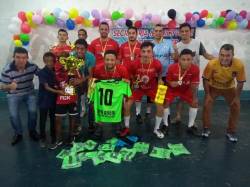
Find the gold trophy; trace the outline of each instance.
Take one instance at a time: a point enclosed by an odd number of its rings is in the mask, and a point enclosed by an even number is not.
[[[80,59],[72,55],[71,55],[67,57],[60,57],[59,60],[60,64],[62,64],[64,68],[68,73],[68,80],[64,92],[69,95],[74,95],[76,94],[74,86],[69,84],[69,82],[70,80],[80,76],[79,69],[80,67],[84,65],[84,63],[85,63],[83,59]]]

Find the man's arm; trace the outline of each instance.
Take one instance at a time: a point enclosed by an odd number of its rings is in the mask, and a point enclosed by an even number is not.
[[[17,84],[14,80],[12,83],[8,84],[6,84],[0,83],[0,90],[8,91],[12,90],[16,90],[17,86]]]

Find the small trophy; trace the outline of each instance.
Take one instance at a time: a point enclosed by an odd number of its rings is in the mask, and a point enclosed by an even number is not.
[[[65,90],[64,90],[66,94],[71,95],[75,95],[75,87],[69,84],[69,80],[76,78],[74,77],[79,77],[79,71],[78,71],[80,67],[84,65],[84,60],[82,59],[80,59],[74,56],[71,55],[67,57],[60,57],[59,60],[60,64],[62,64],[64,68],[68,73],[68,83],[66,85]]]

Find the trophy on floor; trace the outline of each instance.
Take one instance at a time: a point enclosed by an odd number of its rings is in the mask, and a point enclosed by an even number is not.
[[[76,77],[81,77],[80,73],[79,72],[79,68],[84,65],[84,60],[82,59],[80,59],[74,56],[71,55],[67,57],[60,57],[59,60],[60,64],[62,64],[62,65],[67,72],[68,76],[68,80],[66,84],[65,90],[64,90],[66,94],[70,95],[74,95],[76,94],[75,89],[75,87],[69,83],[71,79],[78,78]]]

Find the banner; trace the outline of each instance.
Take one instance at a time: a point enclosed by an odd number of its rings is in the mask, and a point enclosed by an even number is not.
[[[115,28],[111,29],[111,38],[118,42],[120,44],[121,44],[127,41],[128,38],[127,33],[127,28]],[[137,39],[141,42],[146,41],[152,41],[153,39],[153,28],[141,28],[139,29],[138,30],[138,35]],[[174,29],[170,29],[164,28],[164,39],[169,39],[173,40],[174,43],[177,43],[180,39],[179,32],[179,28]],[[192,28],[191,33],[191,37],[194,38],[195,38],[195,34],[196,30],[195,28]]]

